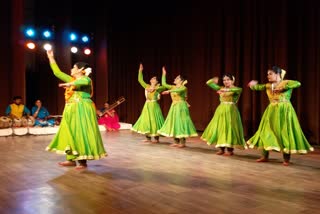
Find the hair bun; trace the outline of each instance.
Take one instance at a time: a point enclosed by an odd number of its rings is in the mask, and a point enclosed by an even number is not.
[[[85,71],[85,75],[88,76],[92,73],[92,69],[89,67],[84,70]]]

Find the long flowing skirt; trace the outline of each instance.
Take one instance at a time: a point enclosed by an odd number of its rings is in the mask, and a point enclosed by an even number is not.
[[[280,151],[286,153],[299,153],[303,154],[309,151],[313,151],[313,148],[308,142],[304,135],[299,123],[297,116],[293,107],[290,102],[283,102],[279,103],[273,103],[269,104],[265,111],[263,115],[258,129],[254,136],[250,138],[247,142],[250,148],[258,148],[266,150],[271,150]]]
[[[246,146],[243,132],[243,128],[241,119],[240,114],[236,105],[234,104],[225,104],[221,103],[217,108],[213,117],[200,138],[205,141],[210,145],[212,144],[216,144],[216,147],[224,147],[235,148],[233,147],[242,148],[246,148]]]
[[[99,159],[107,155],[106,151],[105,151],[97,121],[95,107],[92,101],[87,99],[72,103],[67,103],[64,108],[63,117],[58,131],[54,138],[45,150],[49,151],[53,151],[59,154],[66,154],[68,160],[88,160]]]
[[[181,138],[194,137],[198,136],[197,132],[193,123],[191,119],[188,107],[186,102],[184,101],[179,101],[181,102],[172,103],[171,107],[170,108],[166,119],[162,127],[158,132],[161,135],[168,137]]]
[[[159,136],[158,131],[162,126],[164,122],[164,118],[160,107],[157,101],[147,101],[144,105],[140,116],[136,122],[133,126],[131,130],[133,131],[141,134],[145,134],[149,136]]]

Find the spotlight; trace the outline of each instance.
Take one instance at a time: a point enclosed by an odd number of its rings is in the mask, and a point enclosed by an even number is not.
[[[52,45],[48,43],[47,43],[43,45],[43,48],[47,51],[52,50]]]
[[[70,41],[76,41],[78,37],[77,36],[75,33],[71,33],[69,37],[70,39]]]
[[[45,30],[44,32],[43,30],[43,34],[44,38],[48,38],[47,39],[51,38],[52,34],[49,30]]]
[[[89,37],[87,36],[83,36],[81,40],[85,43],[89,42]]]
[[[70,48],[72,49],[70,49],[72,53],[77,53],[78,52],[78,48],[74,46],[72,47]]]
[[[31,38],[35,37],[36,33],[34,29],[32,28],[27,28],[25,31],[26,38],[27,37]]]
[[[84,54],[89,55],[91,54],[91,50],[89,48],[85,48],[84,50]]]
[[[27,44],[26,42],[26,47],[32,50],[35,49],[36,46],[34,42],[28,42]]]

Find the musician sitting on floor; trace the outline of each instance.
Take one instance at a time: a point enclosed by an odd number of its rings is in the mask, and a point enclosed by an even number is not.
[[[114,109],[108,110],[109,106],[109,104],[105,102],[104,107],[99,110],[97,110],[97,115],[99,116],[98,123],[99,125],[103,125],[106,127],[107,131],[115,131],[119,129],[120,128],[119,119],[119,118],[115,110]]]
[[[51,118],[50,120],[50,115],[48,111],[45,107],[42,106],[42,104],[41,100],[36,100],[35,102],[35,106],[32,107],[32,115],[35,119],[35,126],[43,127],[48,126],[54,126],[55,124],[55,119]]]
[[[6,109],[5,114],[9,117],[13,119],[20,119],[25,115],[29,117],[30,115],[30,110],[23,104],[22,103],[22,97],[20,96],[15,96],[13,99],[13,103],[9,105]]]

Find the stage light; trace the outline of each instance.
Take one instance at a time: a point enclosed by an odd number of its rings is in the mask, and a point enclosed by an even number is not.
[[[34,29],[32,28],[27,28],[25,31],[26,38],[27,37],[31,38],[35,37],[36,33]]]
[[[48,43],[47,43],[43,45],[43,48],[47,51],[52,50],[52,45]]]
[[[51,38],[52,34],[49,30],[45,30],[43,33],[43,36],[48,39]]]
[[[71,33],[69,39],[70,37],[70,41],[76,41],[78,37],[77,36],[75,33]]]
[[[28,42],[27,44],[26,42],[26,47],[32,50],[35,49],[36,46],[34,42]]]
[[[70,48],[72,49],[70,49],[72,53],[77,53],[78,52],[78,48],[74,46],[72,47]]]
[[[88,43],[89,41],[89,37],[87,36],[83,36],[81,40],[85,43]]]
[[[85,48],[84,50],[84,54],[89,55],[91,54],[91,50],[89,48]]]

